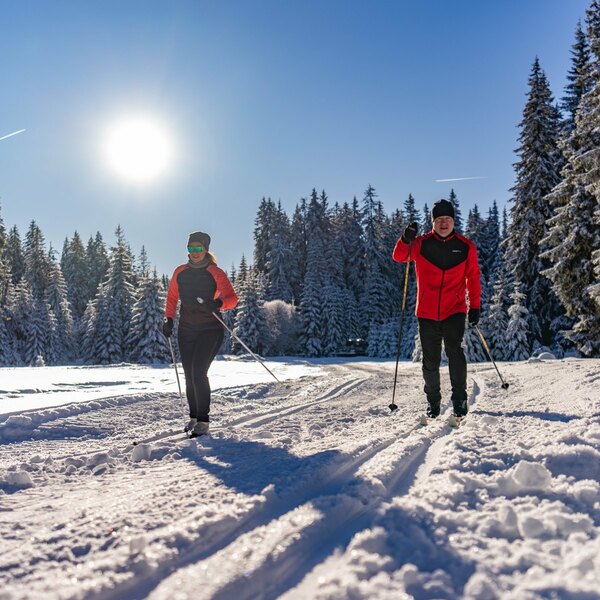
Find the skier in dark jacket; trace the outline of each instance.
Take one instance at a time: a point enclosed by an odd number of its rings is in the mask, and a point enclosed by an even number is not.
[[[189,254],[188,262],[176,268],[170,281],[164,315],[163,334],[168,337],[172,336],[173,327],[178,301],[181,301],[178,331],[178,342],[186,383],[186,395],[189,406],[190,421],[185,429],[194,437],[208,433],[211,392],[207,372],[223,341],[224,335],[223,327],[212,314],[214,312],[220,316],[220,309],[234,309],[238,300],[235,292],[225,273],[218,267],[214,256],[208,251],[211,239],[207,233],[195,232],[189,235],[187,250]]]
[[[451,202],[441,198],[432,208],[433,231],[417,237],[418,227],[416,223],[410,224],[396,244],[392,258],[398,262],[414,261],[417,281],[417,298],[416,307],[423,358],[422,368],[428,405],[427,415],[433,418],[439,416],[441,398],[439,369],[441,360],[442,340],[447,355],[452,389],[452,399],[455,417],[464,417],[467,413],[467,366],[462,344],[465,328],[465,315],[468,314],[468,323],[474,326],[479,322],[481,289],[476,247],[474,243],[454,231],[454,208]]]

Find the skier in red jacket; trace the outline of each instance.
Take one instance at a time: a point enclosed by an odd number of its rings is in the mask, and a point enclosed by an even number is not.
[[[441,360],[442,340],[447,355],[452,389],[452,399],[455,417],[463,417],[468,413],[466,388],[467,368],[462,344],[465,328],[465,317],[468,313],[468,323],[474,326],[479,322],[481,289],[476,247],[474,243],[454,231],[454,208],[451,202],[441,199],[434,204],[432,210],[433,231],[417,237],[418,226],[415,222],[408,226],[394,248],[393,259],[398,262],[414,261],[417,281],[417,298],[416,307],[423,358],[422,368],[428,405],[427,415],[435,419],[439,415],[441,398],[439,369]]]
[[[178,331],[178,342],[186,384],[186,395],[189,406],[190,421],[185,429],[194,437],[208,433],[211,392],[207,372],[223,341],[224,335],[223,327],[211,313],[220,314],[218,310],[235,308],[238,300],[235,292],[225,273],[218,267],[214,256],[208,251],[211,239],[207,233],[195,232],[189,235],[187,250],[189,254],[188,262],[176,268],[170,281],[164,315],[163,333],[167,338],[172,335],[178,301],[181,301]]]

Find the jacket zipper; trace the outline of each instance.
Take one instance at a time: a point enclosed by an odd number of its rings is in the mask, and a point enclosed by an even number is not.
[[[438,321],[440,320],[441,312],[441,301],[443,284],[444,282],[445,270],[443,270],[442,273],[442,278],[440,286],[439,296],[438,303]]]

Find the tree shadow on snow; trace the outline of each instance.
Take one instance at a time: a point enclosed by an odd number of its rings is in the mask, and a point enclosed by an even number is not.
[[[316,474],[320,469],[339,455],[339,451],[329,450],[302,457],[293,454],[283,447],[274,447],[258,441],[213,438],[206,442],[201,441],[197,449],[186,449],[182,454],[186,458],[220,480],[231,489],[247,494],[258,494],[271,484],[275,486],[275,491],[279,492],[290,486]]]
[[[433,599],[454,598],[462,596],[464,587],[475,570],[475,563],[467,559],[454,550],[448,542],[449,531],[443,531],[439,524],[434,521],[433,514],[420,507],[408,509],[400,506],[391,506],[376,525],[383,527],[386,532],[386,548],[393,563],[391,569],[396,570],[407,564],[414,564],[420,572],[405,582],[406,591],[413,597],[421,599]]]
[[[568,422],[581,419],[583,416],[569,415],[562,413],[539,411],[511,411],[507,412],[499,411],[486,411],[477,409],[477,414],[482,415],[487,415],[497,417],[530,417],[537,418],[541,420],[551,421]],[[587,415],[586,417],[592,417],[598,415]]]

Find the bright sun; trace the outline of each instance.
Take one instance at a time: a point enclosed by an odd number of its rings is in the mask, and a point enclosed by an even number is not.
[[[158,122],[147,117],[129,117],[115,123],[109,131],[106,137],[104,148],[109,165],[123,178],[132,182],[142,184],[154,181],[166,174],[173,161],[173,146],[172,141],[165,128],[161,126]]]

